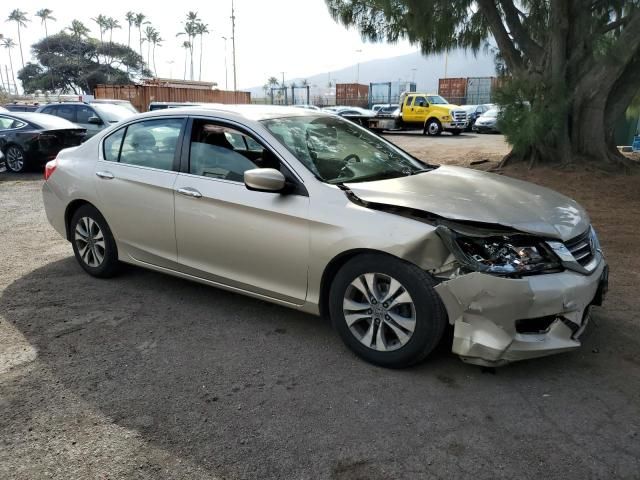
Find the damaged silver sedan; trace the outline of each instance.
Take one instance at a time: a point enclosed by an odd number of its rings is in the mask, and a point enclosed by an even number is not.
[[[513,179],[457,167],[425,165],[387,141],[350,122],[330,114],[283,107],[223,106],[154,112],[134,117],[97,135],[79,147],[65,150],[46,167],[43,197],[49,222],[69,241],[83,270],[97,277],[113,277],[122,261],[313,313],[329,316],[344,341],[355,353],[374,364],[401,368],[425,359],[439,343],[448,324],[454,328],[452,351],[469,363],[492,366],[578,348],[593,305],[600,305],[608,287],[608,269],[596,234],[585,211],[573,200],[550,190]]]

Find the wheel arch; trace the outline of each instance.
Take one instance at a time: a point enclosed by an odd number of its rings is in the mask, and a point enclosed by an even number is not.
[[[319,308],[320,315],[324,318],[329,318],[329,295],[333,278],[344,265],[354,257],[365,254],[374,254],[388,256],[399,260],[396,256],[383,251],[373,249],[361,248],[344,251],[333,258],[326,266],[323,272],[320,283]]]
[[[64,216],[65,230],[67,240],[71,241],[70,230],[70,222],[74,214],[78,209],[84,205],[89,205],[97,209],[92,203],[86,200],[82,199],[75,199],[67,205]]]

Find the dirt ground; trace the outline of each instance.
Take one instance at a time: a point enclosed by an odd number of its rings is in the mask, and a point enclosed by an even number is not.
[[[577,199],[589,210],[611,266],[611,290],[604,307],[596,309],[581,349],[570,353],[510,365],[492,372],[461,363],[444,345],[425,363],[404,371],[382,370],[353,357],[324,320],[256,300],[136,268],[128,268],[116,279],[99,280],[86,276],[72,257],[72,248],[49,227],[41,204],[41,174],[14,176],[0,174],[0,478],[23,479],[185,479],[502,479],[547,478],[582,479],[640,478],[640,300],[637,287],[640,283],[640,177],[518,168],[504,173],[554,188]],[[417,135],[393,135],[388,138],[429,162],[466,164],[480,160],[496,160],[509,149],[500,135],[427,138]]]

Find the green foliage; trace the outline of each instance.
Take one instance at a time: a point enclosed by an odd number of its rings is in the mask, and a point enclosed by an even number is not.
[[[135,78],[151,75],[140,55],[125,45],[115,43],[105,44],[87,37],[79,21],[72,30],[73,34],[61,33],[49,37],[33,45],[32,50],[39,63],[28,63],[18,74],[26,92],[31,93],[37,90],[57,90],[78,93],[82,92],[91,93],[97,84],[123,84],[132,83]]]
[[[500,130],[512,146],[514,153],[521,155],[528,154],[532,146],[539,146],[548,143],[550,137],[562,129],[562,122],[568,109],[567,98],[564,92],[554,97],[549,87],[543,83],[517,78],[513,79],[503,78],[503,84],[497,90],[495,96],[496,103],[500,106],[499,122]]]

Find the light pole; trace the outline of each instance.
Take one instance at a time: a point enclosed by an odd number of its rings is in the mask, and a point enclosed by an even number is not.
[[[238,91],[237,90],[237,84],[236,63],[235,40],[235,19],[234,0],[232,0],[231,4],[232,8],[232,13],[231,17],[232,23],[232,47],[233,69],[233,82],[234,92]]]
[[[356,84],[360,83],[359,82],[359,69],[360,59],[358,55],[357,69],[356,78]],[[358,49],[354,51],[358,54],[362,53],[362,49]]]
[[[170,60],[165,62],[169,65],[169,79],[172,79],[172,69],[173,65],[175,62],[174,60]]]
[[[412,73],[412,83],[415,83],[416,68],[413,68],[411,69]]]
[[[227,58],[227,42],[228,38],[224,36],[220,37],[224,40],[224,57],[225,77],[225,90],[229,91],[228,90],[228,79]]]

